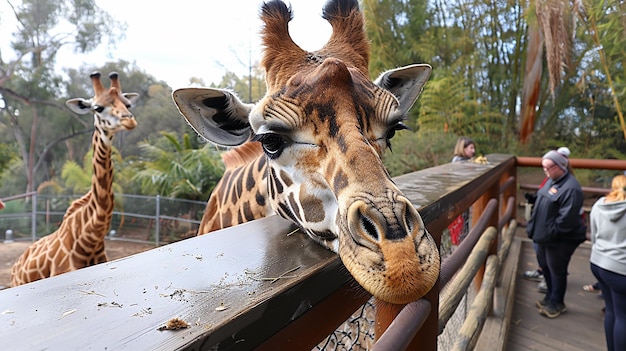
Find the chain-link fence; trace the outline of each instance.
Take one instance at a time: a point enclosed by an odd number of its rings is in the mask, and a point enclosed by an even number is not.
[[[123,194],[115,194],[115,205],[111,227],[108,235],[110,239],[149,243],[153,243],[157,246],[181,240],[196,235],[206,203],[205,201],[194,201],[156,196],[147,196]],[[7,240],[36,240],[55,231],[59,226],[68,207],[81,196],[49,195],[41,195],[34,192],[4,198],[5,209],[0,212],[0,238]]]

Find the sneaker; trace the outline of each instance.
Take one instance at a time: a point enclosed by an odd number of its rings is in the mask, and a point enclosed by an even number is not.
[[[545,280],[543,280],[538,284],[537,288],[540,293],[547,293],[548,291],[547,282],[546,284]]]
[[[549,304],[540,310],[540,314],[546,317],[551,319],[556,318],[567,311],[566,307],[564,304],[560,304],[554,305]]]
[[[545,298],[544,299],[536,301],[535,305],[540,311],[548,305],[548,300],[549,299]]]
[[[526,279],[533,281],[537,281],[538,282],[542,280],[543,279],[543,275],[541,271],[539,270],[535,270],[533,271],[526,271],[523,273],[523,277]]]

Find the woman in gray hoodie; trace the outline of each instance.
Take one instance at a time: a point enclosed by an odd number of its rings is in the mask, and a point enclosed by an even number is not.
[[[605,300],[606,308],[604,324],[608,351],[626,350],[626,175],[618,175],[612,179],[612,190],[606,197],[602,197],[593,205],[590,215],[590,225],[592,248],[590,259],[591,271],[598,280]]]

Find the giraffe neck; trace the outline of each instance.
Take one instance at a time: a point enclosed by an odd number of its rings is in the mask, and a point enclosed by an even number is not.
[[[94,132],[92,144],[93,146],[93,154],[92,163],[93,169],[90,205],[86,209],[92,211],[91,215],[93,226],[100,229],[94,231],[104,237],[108,231],[111,221],[114,202],[114,195],[112,190],[113,176],[113,169],[111,157],[112,147],[112,140],[113,134],[96,128]]]
[[[62,226],[67,225],[75,228],[65,228],[59,232],[66,233],[69,237],[64,240],[76,241],[73,246],[86,253],[96,253],[96,256],[104,255],[104,246],[103,241],[110,228],[114,203],[114,195],[112,190],[113,170],[111,158],[112,146],[112,134],[96,127],[92,141],[93,152],[92,163],[93,170],[91,190],[81,198],[73,203],[67,211]]]
[[[232,226],[268,216],[274,213],[268,201],[267,172],[267,166],[266,157],[262,150],[260,143],[250,142],[223,154],[223,159],[226,169],[223,176],[214,189],[210,197],[201,222],[198,233],[203,234],[216,230]]]

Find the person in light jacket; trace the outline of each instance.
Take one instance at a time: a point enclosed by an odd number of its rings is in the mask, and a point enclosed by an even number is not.
[[[544,186],[538,190],[536,199],[527,228],[527,233],[536,245],[537,260],[542,270],[547,286],[547,290],[543,299],[535,302],[541,314],[549,318],[555,318],[567,311],[564,301],[567,285],[568,266],[572,255],[577,247],[586,240],[586,228],[581,216],[583,201],[583,193],[580,185],[568,167],[569,163],[568,158],[556,151],[549,151],[542,158],[542,167],[548,179]]]
[[[626,350],[626,203],[626,176],[618,175],[613,178],[611,192],[605,197],[600,198],[593,206],[590,215],[590,234],[592,245],[590,260],[591,271],[598,280],[605,302],[605,318],[604,323],[607,348],[610,351]]]

